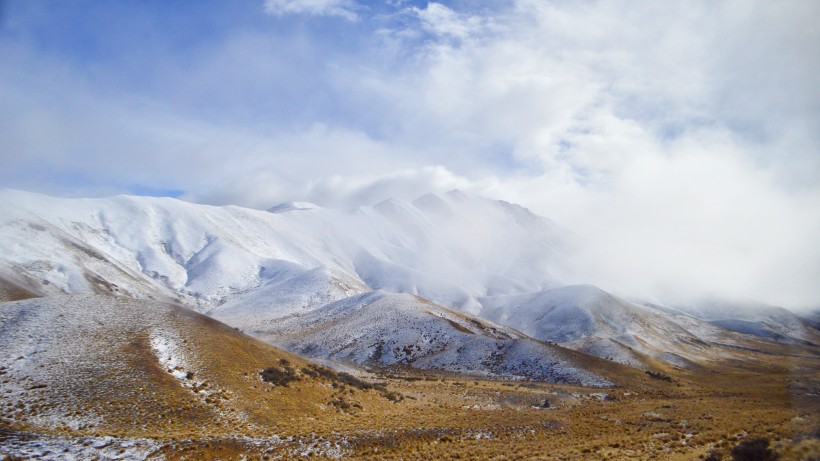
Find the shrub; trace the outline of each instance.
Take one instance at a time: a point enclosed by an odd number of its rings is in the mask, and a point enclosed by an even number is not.
[[[654,379],[660,380],[668,382],[673,382],[674,380],[669,376],[662,373],[653,371],[652,370],[648,370],[644,372],[650,377]]]
[[[733,461],[775,461],[778,457],[769,447],[769,440],[764,438],[759,438],[740,442],[733,448],[731,453]]]
[[[261,371],[260,374],[262,380],[275,386],[279,385],[287,387],[290,382],[298,380],[292,368],[287,367],[284,369],[279,369],[275,367],[271,367]]]

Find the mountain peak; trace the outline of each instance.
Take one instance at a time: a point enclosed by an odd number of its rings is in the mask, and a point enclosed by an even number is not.
[[[267,211],[273,213],[280,213],[292,211],[300,211],[317,209],[322,208],[315,204],[308,202],[284,202],[268,209]]]
[[[440,195],[432,193],[428,193],[416,199],[411,203],[417,208],[426,211],[430,211],[445,214],[451,213],[452,211],[447,203]]]
[[[452,190],[451,190],[446,193],[447,197],[453,200],[461,201],[465,201],[469,200],[470,196],[464,192],[458,189],[454,189]]]

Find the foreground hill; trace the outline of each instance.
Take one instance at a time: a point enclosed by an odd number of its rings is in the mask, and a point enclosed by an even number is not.
[[[40,433],[85,435],[104,434],[125,436],[174,437],[238,435],[264,437],[287,434],[318,418],[329,424],[349,412],[380,412],[399,397],[315,365],[282,350],[250,338],[217,321],[176,305],[108,296],[80,295],[0,303],[0,389],[3,426]]]
[[[142,300],[85,295],[0,303],[0,459],[61,459],[138,460],[350,458],[355,459],[543,459],[546,453],[557,459],[611,459],[670,460],[701,459],[726,453],[739,443],[766,438],[783,461],[814,459],[820,454],[818,439],[817,358],[801,356],[780,357],[749,351],[743,352],[759,359],[744,366],[719,364],[697,371],[668,367],[654,374],[612,365],[606,377],[619,376],[617,388],[596,389],[532,382],[511,382],[422,373],[389,376],[371,384],[313,365],[286,352],[250,338],[214,320],[177,306]],[[477,325],[455,313],[454,323],[475,333],[495,327],[485,322]],[[500,329],[495,335],[502,337],[511,332]]]
[[[256,327],[253,333],[264,339],[301,354],[380,368],[414,367],[418,369],[464,373],[498,379],[531,380],[599,387],[612,385],[610,381],[587,370],[596,360],[555,345],[536,341],[515,330],[437,305],[412,295],[372,292],[341,300],[304,314],[291,316]]]

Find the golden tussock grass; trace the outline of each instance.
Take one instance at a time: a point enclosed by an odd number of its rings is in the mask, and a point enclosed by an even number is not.
[[[728,454],[739,441],[765,437],[783,460],[818,459],[820,418],[818,355],[812,347],[774,347],[767,353],[746,352],[734,361],[704,365],[687,370],[652,361],[655,375],[592,358],[589,367],[617,384],[613,389],[595,389],[527,382],[506,382],[401,370],[403,375],[386,373],[362,381],[317,366],[294,355],[254,339],[205,316],[174,307],[164,318],[164,328],[174,331],[185,350],[195,352],[196,359],[183,383],[158,361],[146,330],[123,332],[123,341],[102,337],[88,339],[113,346],[124,370],[103,370],[93,383],[77,391],[76,405],[66,417],[101,416],[95,424],[80,428],[38,426],[35,415],[51,404],[48,399],[29,406],[27,412],[3,421],[6,433],[27,432],[75,436],[100,435],[154,438],[161,446],[154,455],[174,459],[276,459],[308,456],[320,459],[339,456],[371,460],[390,459],[585,460],[589,459],[684,460],[704,458],[711,452]]]

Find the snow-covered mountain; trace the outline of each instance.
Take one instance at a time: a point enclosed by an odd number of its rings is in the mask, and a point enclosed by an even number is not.
[[[816,330],[820,330],[820,309],[816,309],[804,313],[800,315],[801,320],[803,320],[806,324],[810,326]]]
[[[165,198],[118,197],[98,200],[65,200],[5,190],[0,195],[0,250],[3,254],[1,270],[5,277],[40,293],[114,292],[139,297],[173,297],[199,310],[205,310],[224,302],[233,296],[289,276],[321,267],[332,273],[350,271],[351,265],[344,266],[345,244],[329,232],[320,240],[316,234],[328,215],[299,210],[309,216],[278,214],[232,207],[208,207]]]
[[[590,362],[589,358],[558,346],[536,341],[517,331],[467,314],[448,309],[412,295],[373,291],[332,303],[310,312],[297,314],[266,324],[256,324],[250,332],[254,335],[303,355],[377,367],[406,366],[422,369],[457,372],[496,378],[537,380],[595,386],[608,386],[611,382],[586,370]]]
[[[641,367],[648,356],[686,367],[690,361],[720,359],[727,352],[713,343],[739,345],[749,333],[771,339],[816,343],[816,331],[786,312],[711,318],[704,312],[646,306],[627,302],[592,286],[566,286],[562,281],[573,241],[561,228],[519,206],[453,191],[442,195],[427,194],[412,202],[388,200],[373,206],[340,211],[300,202],[279,205],[267,210],[199,205],[173,199],[121,196],[103,199],[61,199],[6,189],[0,191],[0,299],[19,299],[34,294],[98,293],[177,302],[280,344],[302,351],[312,336],[317,347],[311,355],[384,365],[402,362],[388,354],[374,360],[370,340],[379,337],[401,349],[413,347],[412,366],[493,375],[555,377],[556,364],[573,368],[575,363],[554,359],[557,350],[539,341],[547,341],[613,361]],[[469,326],[486,320],[518,330],[506,330],[507,339],[471,330]],[[368,341],[353,341],[347,332],[358,321],[357,334]],[[424,342],[431,331],[439,331],[437,347]],[[487,365],[489,357],[501,357],[499,364]],[[404,293],[418,297],[395,297],[387,293]],[[540,357],[550,357],[549,367],[543,366]],[[322,325],[323,335],[311,325]]]
[[[641,354],[679,364],[684,364],[686,360],[701,360],[705,358],[716,358],[719,354],[700,337],[705,335],[720,336],[719,329],[694,317],[682,319],[648,307],[628,302],[591,285],[577,285],[518,295],[480,298],[483,308],[479,315],[485,318],[515,328],[536,339],[555,342],[570,348],[623,363],[637,365],[642,362]]]
[[[554,274],[561,269],[565,238],[556,226],[515,205],[454,192],[441,196],[427,195],[412,203],[393,200],[345,212],[303,203],[281,205],[268,211],[198,205],[167,198],[127,197],[69,200],[4,189],[0,193],[0,275],[40,293],[114,292],[133,296],[175,298],[203,312],[260,288],[271,289],[284,282],[290,294],[304,286],[308,295],[298,294],[288,303],[279,299],[277,305],[285,310],[314,305],[310,293],[326,292],[318,297],[327,302],[370,288],[412,293],[443,304],[474,312],[481,308],[476,299],[481,296],[520,292],[557,284]]]
[[[729,330],[787,343],[796,342],[806,342],[811,343],[816,340],[816,332],[812,331],[811,324],[794,313],[781,307],[754,302],[733,302],[717,300],[705,300],[700,302],[683,304],[674,307],[679,310],[692,315]]]

